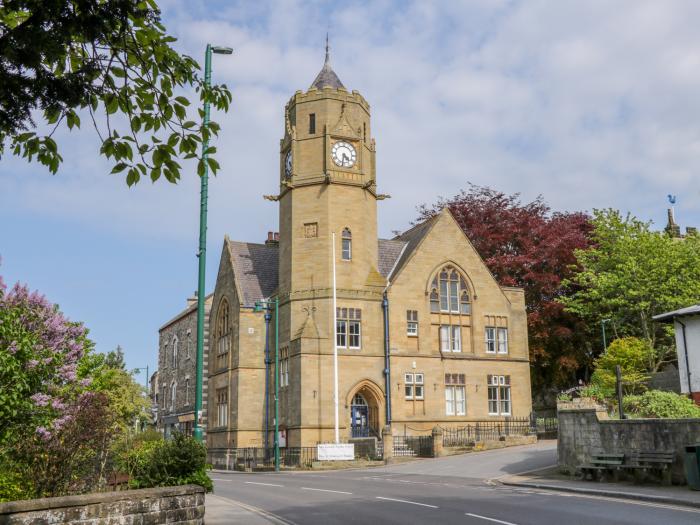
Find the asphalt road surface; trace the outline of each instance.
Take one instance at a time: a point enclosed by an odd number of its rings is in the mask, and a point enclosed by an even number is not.
[[[503,486],[488,480],[509,474],[516,474],[553,465],[556,461],[555,442],[543,442],[535,445],[442,458],[419,460],[413,462],[377,468],[325,472],[249,473],[213,473],[216,495],[266,511],[279,519],[277,523],[320,525],[339,524],[436,524],[513,525],[644,524],[665,525],[700,524],[700,510],[667,505]]]

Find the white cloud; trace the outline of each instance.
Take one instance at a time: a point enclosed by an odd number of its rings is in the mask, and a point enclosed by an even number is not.
[[[404,227],[415,217],[415,205],[455,193],[470,181],[533,197],[541,192],[556,210],[614,206],[663,221],[665,193],[679,194],[679,214],[700,221],[700,202],[696,171],[700,152],[700,66],[700,35],[696,29],[700,4],[691,1],[545,2],[346,2],[336,5],[323,2],[227,3],[219,10],[200,3],[169,0],[162,3],[166,25],[180,40],[180,49],[199,59],[207,42],[233,46],[234,56],[214,58],[214,79],[229,84],[235,98],[230,113],[213,116],[223,125],[218,144],[222,173],[211,182],[210,239],[217,244],[225,231],[237,238],[258,240],[277,223],[276,207],[260,197],[276,190],[279,140],[283,131],[283,106],[296,89],[306,89],[322,64],[324,35],[330,21],[333,65],[348,89],[359,89],[372,105],[374,134],[378,145],[378,178],[381,189],[394,197],[380,205],[380,233]],[[107,176],[108,164],[97,158],[95,142],[87,135],[62,138],[67,161],[59,176],[49,180],[38,168],[4,160],[0,191],[12,190],[12,202],[0,196],[0,203],[29,211],[80,217],[100,227],[155,238],[191,238],[197,231],[198,179],[187,175],[177,187],[146,182],[129,191],[118,178]],[[71,139],[79,146],[69,153]]]

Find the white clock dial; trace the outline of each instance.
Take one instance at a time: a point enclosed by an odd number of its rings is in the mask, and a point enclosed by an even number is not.
[[[292,155],[291,150],[287,152],[285,159],[285,173],[286,177],[290,177],[292,173]]]
[[[335,143],[332,148],[332,159],[337,166],[348,168],[352,167],[356,161],[356,150],[352,145],[346,142],[341,141]]]

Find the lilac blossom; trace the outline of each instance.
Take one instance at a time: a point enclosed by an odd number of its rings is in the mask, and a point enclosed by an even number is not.
[[[42,440],[47,441],[51,439],[52,435],[50,431],[48,431],[45,427],[41,426],[37,427],[36,432]]]
[[[36,407],[43,407],[48,405],[52,398],[48,395],[44,393],[36,393],[30,397]]]

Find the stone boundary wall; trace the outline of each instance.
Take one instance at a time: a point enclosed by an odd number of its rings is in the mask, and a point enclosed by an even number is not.
[[[700,419],[631,419],[625,420],[609,419],[607,413],[604,409],[593,407],[563,408],[558,409],[559,427],[558,450],[558,463],[560,471],[569,474],[574,474],[578,466],[587,462],[591,455],[598,453],[623,453],[628,454],[634,451],[673,451],[676,455],[672,470],[673,483],[685,484],[685,477],[683,464],[686,445],[700,443]]]
[[[0,525],[57,524],[101,525],[114,524],[130,524],[151,525],[163,524],[204,525],[204,489],[196,484],[183,486],[142,489],[49,498],[0,503]]]

